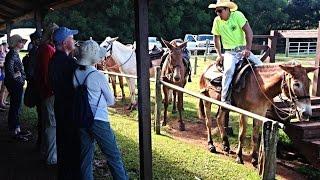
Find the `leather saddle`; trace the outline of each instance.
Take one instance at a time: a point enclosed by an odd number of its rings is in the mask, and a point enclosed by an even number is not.
[[[249,75],[251,71],[250,68],[250,66],[246,60],[242,60],[236,65],[236,69],[234,74],[230,90],[232,89],[234,91],[238,92],[245,87],[245,80],[248,74]],[[218,89],[220,91],[221,91],[222,81],[223,71],[223,67],[217,65],[213,65],[212,67],[208,69],[204,76],[205,76],[206,79],[209,80],[212,86],[217,87],[214,89]]]

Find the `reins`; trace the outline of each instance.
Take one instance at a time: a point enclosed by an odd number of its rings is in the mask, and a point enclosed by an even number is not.
[[[287,112],[282,110],[274,104],[274,102],[266,95],[262,89],[262,88],[259,82],[252,66],[250,62],[247,58],[245,58],[247,61],[251,69],[257,83],[261,92],[265,97],[273,106],[278,117],[282,120],[287,120],[293,116],[297,110],[296,109],[296,105],[294,103],[293,97],[291,93],[291,89],[289,85],[288,87],[287,85],[288,89],[291,102],[290,103],[292,107],[294,107],[295,111],[293,115],[293,113],[287,113]],[[283,76],[282,81],[281,90],[283,90],[282,88],[283,84],[287,84],[286,79],[286,73],[284,73]],[[278,110],[283,113],[289,115],[286,117],[281,117],[277,110]],[[283,103],[284,103],[283,98],[282,100],[281,93],[279,96]],[[302,98],[307,98],[307,96],[306,96]]]

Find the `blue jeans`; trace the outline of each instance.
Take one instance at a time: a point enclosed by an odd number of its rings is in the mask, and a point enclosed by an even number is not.
[[[224,57],[223,66],[224,70],[223,73],[222,84],[221,101],[225,102],[227,99],[229,92],[229,88],[232,81],[233,76],[235,71],[236,65],[238,62],[242,60],[242,58],[241,51],[235,51],[231,52],[225,52]],[[250,55],[248,58],[249,61],[255,65],[261,65],[262,63],[263,62],[252,53],[250,53]]]
[[[11,82],[6,85],[9,93],[10,95],[10,106],[8,116],[8,125],[9,131],[14,131],[15,129],[20,127],[20,124],[19,119],[22,104],[23,90],[23,86],[15,82]]]
[[[80,129],[81,153],[81,172],[82,180],[93,180],[93,161],[95,140],[96,140],[101,150],[105,156],[107,161],[108,166],[112,175],[114,180],[127,180],[128,176],[124,167],[120,152],[117,146],[115,136],[109,124],[111,123],[98,120],[94,120],[92,127],[89,129],[84,128]]]

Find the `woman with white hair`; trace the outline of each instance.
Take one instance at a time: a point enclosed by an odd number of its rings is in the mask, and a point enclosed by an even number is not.
[[[107,164],[114,179],[126,180],[128,177],[121,158],[121,154],[117,146],[115,136],[110,126],[107,107],[114,104],[115,100],[112,92],[108,85],[108,78],[97,70],[94,65],[101,61],[106,56],[107,50],[104,48],[99,46],[98,43],[92,40],[87,40],[79,48],[79,56],[76,61],[79,67],[75,72],[73,82],[75,87],[85,84],[87,86],[88,96],[88,100],[91,107],[93,117],[92,122],[89,127],[80,129],[81,154],[80,158],[81,162],[81,178],[85,180],[93,180],[93,168],[94,142],[96,141],[107,160]]]
[[[10,50],[6,56],[5,61],[5,77],[4,82],[10,94],[10,106],[8,116],[8,126],[10,135],[17,140],[22,141],[28,141],[28,135],[32,134],[28,131],[22,131],[20,128],[19,115],[22,103],[23,89],[26,77],[21,60],[19,56],[20,51],[24,46],[27,40],[16,34],[12,36],[11,35],[9,44]]]

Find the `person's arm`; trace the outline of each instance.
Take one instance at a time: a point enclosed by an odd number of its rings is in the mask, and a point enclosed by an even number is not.
[[[98,80],[102,79],[101,82],[99,82],[101,85],[102,93],[105,98],[107,106],[110,106],[115,104],[115,99],[113,94],[109,86],[108,79],[105,75],[101,74],[99,74],[103,77]]]
[[[247,58],[248,57],[250,56],[250,53],[252,45],[253,36],[253,32],[248,22],[246,22],[244,26],[242,28],[245,33],[246,43],[245,49],[242,51],[242,55]]]
[[[216,60],[217,64],[222,64],[223,62],[223,58],[221,48],[221,42],[220,40],[221,36],[219,35],[215,35],[214,38],[215,44],[215,48],[217,55],[217,56]]]

